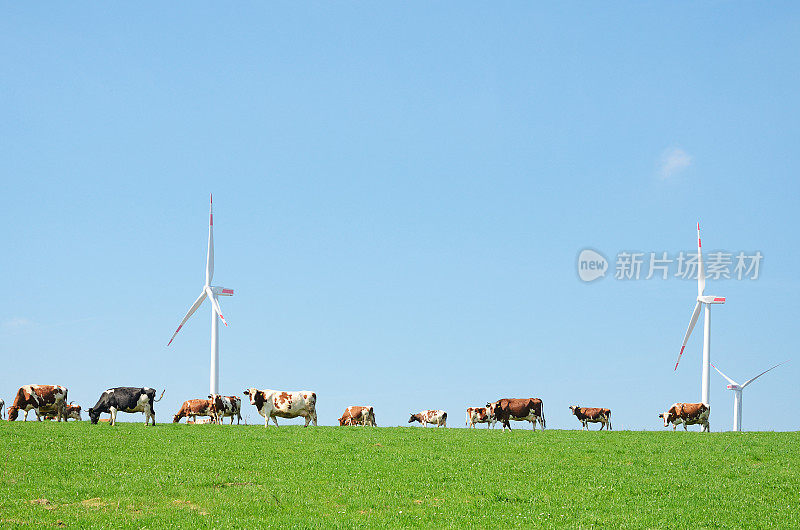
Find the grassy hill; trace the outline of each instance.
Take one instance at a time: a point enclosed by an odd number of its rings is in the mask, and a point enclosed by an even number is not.
[[[797,505],[800,488],[800,433],[607,432],[496,430],[331,427],[195,426],[162,424],[147,428],[140,424],[99,425],[0,421],[0,526],[160,527],[369,526],[533,526],[693,527],[702,526],[745,527],[763,526],[800,527]]]

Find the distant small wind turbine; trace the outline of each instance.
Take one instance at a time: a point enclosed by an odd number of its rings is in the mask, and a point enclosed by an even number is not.
[[[710,296],[704,296],[705,282],[705,278],[702,257],[699,221],[697,225],[698,241],[698,270],[697,274],[698,284],[698,291],[697,302],[684,338],[674,370],[676,371],[688,340],[698,319],[701,307],[705,305],[704,335],[703,360],[701,386],[701,402],[710,407],[710,368],[711,364],[710,359],[710,304],[725,304],[726,297]]]
[[[723,373],[715,365],[711,364],[717,372],[730,383],[727,387],[730,391],[731,389],[734,393],[733,426],[733,431],[737,431],[741,432],[742,428],[742,390],[761,376],[788,361],[785,361],[774,366],[752,378],[746,381],[744,384],[740,385]]]
[[[210,207],[209,228],[207,262],[205,282],[201,293],[189,310],[174,333],[167,346],[170,345],[184,324],[201,305],[207,296],[210,300],[212,321],[211,332],[211,360],[210,383],[210,393],[219,394],[219,359],[218,326],[217,315],[227,327],[227,323],[221,312],[217,296],[232,296],[234,293],[233,289],[211,286],[210,283],[213,277],[214,269],[213,224],[213,195],[210,200]]]

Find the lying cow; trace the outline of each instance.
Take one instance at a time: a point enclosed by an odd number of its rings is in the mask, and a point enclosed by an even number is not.
[[[496,418],[496,421],[501,422],[504,430],[507,429],[511,430],[510,424],[510,420],[519,421],[528,421],[532,423],[532,427],[535,432],[537,420],[540,424],[543,431],[545,428],[545,419],[543,413],[543,401],[537,398],[513,399],[504,398],[492,403],[487,403],[487,407],[492,415]]]
[[[316,398],[316,393],[311,391],[298,391],[288,392],[268,389],[260,390],[253,388],[249,388],[242,393],[249,396],[251,404],[255,406],[257,410],[265,419],[265,429],[271,417],[276,426],[278,426],[277,417],[288,418],[305,417],[305,428],[311,422],[317,427]]]
[[[338,421],[340,426],[351,425],[377,426],[375,418],[374,409],[372,406],[351,406],[347,407]]]
[[[688,425],[701,424],[701,432],[710,432],[709,415],[710,417],[710,407],[702,403],[674,403],[667,412],[657,415],[664,420],[664,427],[668,427],[672,423],[674,432],[677,425],[682,423],[686,431]]]
[[[78,405],[73,405],[71,401],[70,404],[66,405],[66,416],[65,421],[69,419],[73,419],[78,421],[82,421],[81,412],[81,407]],[[56,414],[52,413],[45,413],[45,420],[52,420],[56,418]]]
[[[467,428],[475,428],[476,424],[481,423],[487,423],[487,429],[491,426],[493,429],[497,420],[490,412],[487,407],[468,407],[466,410],[466,424]]]
[[[128,413],[143,412],[146,420],[145,425],[149,425],[150,420],[155,424],[154,402],[160,401],[163,397],[164,390],[159,398],[155,399],[156,390],[148,387],[141,388],[133,387],[117,387],[106,390],[100,397],[96,405],[87,411],[92,424],[97,424],[101,413],[109,413],[111,417],[110,425],[115,425],[117,412],[120,411]]]
[[[425,410],[415,414],[411,414],[408,423],[412,423],[416,421],[423,425],[426,428],[429,423],[437,426],[437,427],[446,427],[447,413],[441,410]]]
[[[12,405],[8,409],[8,421],[16,421],[19,411],[22,410],[24,414],[24,421],[27,421],[27,415],[30,410],[34,411],[37,417],[37,421],[41,421],[41,417],[49,413],[55,414],[59,422],[63,419],[66,421],[66,402],[68,389],[62,386],[56,385],[25,385],[19,388]]]
[[[569,408],[572,412],[582,424],[582,429],[588,430],[588,423],[601,423],[601,426],[599,430],[601,430],[605,427],[609,430],[613,430],[610,421],[611,410],[606,408],[591,408],[576,406],[570,406]]]
[[[191,399],[184,402],[179,411],[173,416],[173,423],[178,423],[183,417],[187,418],[187,422],[197,423],[197,416],[211,417],[213,419],[214,415],[212,411],[212,399]]]
[[[231,420],[230,424],[232,425],[235,416],[237,419],[237,425],[240,424],[241,418],[240,412],[241,410],[241,399],[237,396],[224,396],[217,394],[210,394],[209,397],[211,404],[214,421],[219,424],[221,424],[224,417],[230,416]]]

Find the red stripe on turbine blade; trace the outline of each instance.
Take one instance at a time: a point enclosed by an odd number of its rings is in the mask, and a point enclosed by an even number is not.
[[[231,289],[223,289],[223,291],[221,292],[228,294],[233,294],[233,290]]]
[[[210,225],[213,226],[213,213],[211,213],[210,216]]]
[[[721,301],[723,302],[727,299],[723,297],[721,298],[714,298],[714,301]]]

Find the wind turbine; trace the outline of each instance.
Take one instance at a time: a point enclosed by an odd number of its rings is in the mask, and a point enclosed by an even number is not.
[[[744,384],[740,385],[719,370],[716,366],[712,365],[717,372],[731,384],[726,387],[734,392],[733,425],[733,431],[737,431],[741,432],[742,408],[742,390],[761,376],[786,362],[785,361],[774,366],[752,378],[746,381]]]
[[[710,312],[710,306],[713,304],[724,304],[726,299],[723,297],[704,295],[705,283],[705,277],[702,258],[700,232],[699,221],[697,227],[698,239],[698,270],[697,274],[698,284],[698,291],[697,302],[684,338],[674,370],[676,371],[688,340],[698,319],[702,305],[705,306],[704,325],[704,335],[701,396],[701,402],[710,407],[710,351],[711,347],[710,342],[710,321],[711,317]]]
[[[170,345],[184,324],[202,304],[207,296],[211,302],[211,358],[210,381],[210,393],[218,395],[219,379],[218,315],[227,328],[227,323],[221,312],[217,296],[232,296],[234,293],[233,289],[211,286],[214,270],[213,221],[213,195],[210,200],[209,232],[207,260],[205,281],[202,292],[186,314],[167,345]]]

